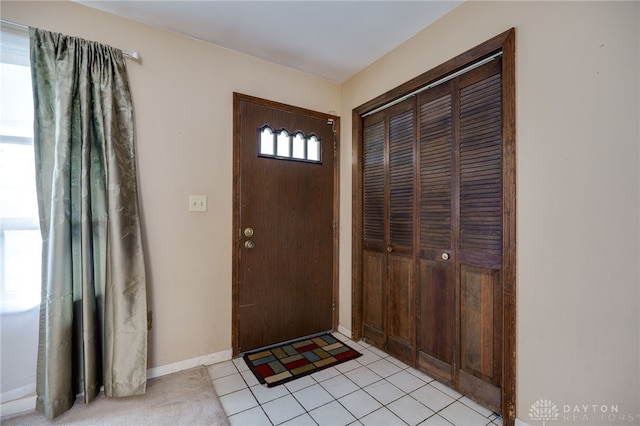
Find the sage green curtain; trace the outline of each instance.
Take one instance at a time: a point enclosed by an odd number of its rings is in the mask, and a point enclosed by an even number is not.
[[[42,272],[42,293],[37,381],[37,408],[51,419],[70,409],[79,393],[84,393],[85,403],[94,400],[103,384],[106,397],[118,397],[142,394],[146,389],[147,345],[146,310],[146,283],[137,192],[134,143],[133,109],[124,60],[121,50],[82,39],[30,28],[31,58],[34,105],[34,141],[38,197],[43,244]]]

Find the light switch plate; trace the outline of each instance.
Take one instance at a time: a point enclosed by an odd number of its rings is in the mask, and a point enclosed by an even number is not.
[[[207,212],[207,195],[189,195],[189,211],[194,212]]]

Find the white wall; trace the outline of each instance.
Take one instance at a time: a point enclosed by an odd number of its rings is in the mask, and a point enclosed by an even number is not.
[[[640,78],[640,2],[467,2],[344,84],[342,88],[342,207],[340,323],[350,325],[350,225],[351,121],[348,112],[363,103],[510,28],[516,27],[517,121],[517,416],[536,425],[528,416],[530,406],[540,399],[550,399],[558,406],[560,417],[554,424],[578,424],[590,420],[593,424],[640,423],[640,292],[639,162]],[[565,417],[565,404],[573,413],[575,404],[599,404],[597,411],[578,409],[578,418]],[[619,407],[614,423],[600,416],[601,405]]]

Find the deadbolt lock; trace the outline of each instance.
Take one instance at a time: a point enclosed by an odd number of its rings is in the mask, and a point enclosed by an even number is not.
[[[245,227],[243,234],[248,238],[252,237],[254,235],[254,231],[251,227],[247,227],[246,229]]]

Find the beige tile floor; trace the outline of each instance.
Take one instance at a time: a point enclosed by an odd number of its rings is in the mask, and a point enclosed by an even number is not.
[[[502,418],[453,390],[364,342],[355,342],[338,333],[333,335],[364,355],[358,358],[273,388],[268,388],[259,383],[242,358],[211,365],[208,369],[215,388],[232,425],[243,426],[278,425],[325,425],[330,426],[361,425],[389,426],[393,425],[502,426]]]

